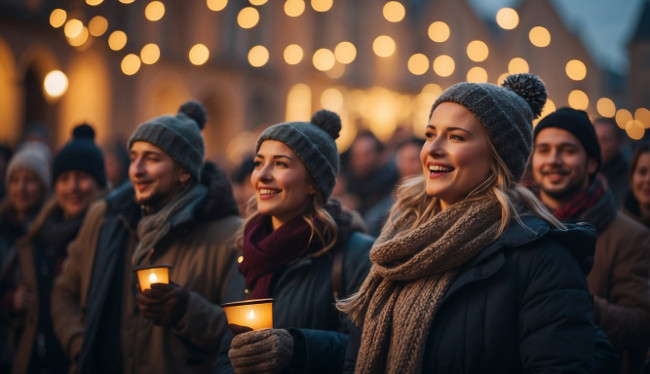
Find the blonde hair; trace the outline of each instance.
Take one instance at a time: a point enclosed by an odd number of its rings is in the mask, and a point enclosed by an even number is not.
[[[522,204],[533,213],[555,227],[564,230],[564,225],[552,215],[550,211],[526,188],[514,180],[505,163],[496,150],[490,138],[486,137],[489,151],[492,161],[490,168],[490,174],[487,179],[469,193],[464,199],[477,200],[488,194],[496,197],[501,206],[502,214],[498,235],[502,235],[513,218],[525,227],[518,213],[517,205]],[[396,202],[391,209],[389,220],[393,219],[398,215],[414,214],[415,219],[411,228],[415,228],[422,223],[428,221],[441,210],[439,199],[426,194],[424,176],[418,176],[406,180],[396,191]]]
[[[308,256],[310,257],[317,257],[327,252],[334,247],[338,239],[338,226],[336,222],[329,212],[325,209],[323,200],[320,193],[316,192],[309,201],[308,207],[302,212],[302,218],[311,227],[311,234],[308,243],[309,246],[316,237],[324,247]],[[246,204],[246,212],[250,213],[238,230],[236,237],[236,248],[241,251],[243,244],[243,239],[245,230],[249,223],[260,215],[256,206],[256,197],[252,196]],[[317,222],[322,222],[322,230],[317,223]]]

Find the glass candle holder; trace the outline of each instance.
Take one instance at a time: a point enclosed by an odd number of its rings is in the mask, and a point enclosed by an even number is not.
[[[266,328],[273,328],[273,312],[272,307],[275,299],[269,298],[264,299],[258,299],[248,300],[226,303],[221,305],[225,312],[229,325],[236,325],[250,328],[254,330],[260,330]]]
[[[170,265],[155,265],[153,266],[143,267],[133,270],[136,271],[141,291],[144,291],[151,288],[151,284],[156,283],[160,283],[169,284],[169,271],[171,267]]]

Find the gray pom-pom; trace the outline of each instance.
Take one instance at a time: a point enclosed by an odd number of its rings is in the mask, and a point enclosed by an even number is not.
[[[89,125],[85,123],[82,124],[77,126],[73,129],[73,137],[77,139],[85,139],[93,141],[95,137],[95,132],[93,128]]]
[[[203,129],[207,120],[207,114],[203,106],[199,102],[194,100],[190,100],[181,105],[179,109],[179,113],[183,113],[195,121],[198,126],[201,130]]]
[[[521,74],[508,75],[502,84],[502,86],[510,89],[526,100],[533,112],[535,118],[539,117],[546,102],[547,98],[547,91],[542,81],[534,74],[523,73]]]
[[[318,126],[328,133],[333,139],[337,139],[339,137],[339,133],[341,129],[341,121],[339,115],[333,112],[326,110],[320,110],[314,114],[311,119],[311,123],[312,123]]]

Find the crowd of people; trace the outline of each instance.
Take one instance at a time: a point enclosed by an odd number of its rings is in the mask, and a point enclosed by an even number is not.
[[[564,107],[538,120],[547,99],[545,84],[533,74],[509,75],[501,85],[460,82],[444,91],[432,105],[423,140],[403,132],[385,144],[369,131],[360,132],[347,152],[340,153],[336,143],[342,124],[337,113],[320,109],[308,121],[277,123],[260,132],[253,154],[231,169],[206,160],[202,130],[207,121],[205,109],[197,100],[183,103],[176,114],[162,115],[138,125],[126,143],[99,147],[91,124],[75,126],[70,141],[53,153],[43,141],[29,140],[0,152],[2,175],[0,213],[0,372],[22,373],[512,373],[540,371],[595,373],[644,373],[650,371],[650,143],[629,144],[614,121]],[[273,328],[257,330],[229,323],[221,305],[231,301],[273,299]],[[135,270],[160,265],[169,267],[169,282],[141,286]]]

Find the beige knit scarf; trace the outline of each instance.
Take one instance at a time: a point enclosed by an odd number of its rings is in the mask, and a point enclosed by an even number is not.
[[[427,222],[413,228],[414,215],[399,217],[385,226],[370,253],[373,265],[356,298],[348,306],[351,320],[358,325],[364,324],[355,373],[420,373],[422,369],[424,350],[435,313],[442,298],[461,265],[471,259],[496,238],[501,218],[501,208],[496,198],[486,198],[479,200],[459,202],[440,212]]]

